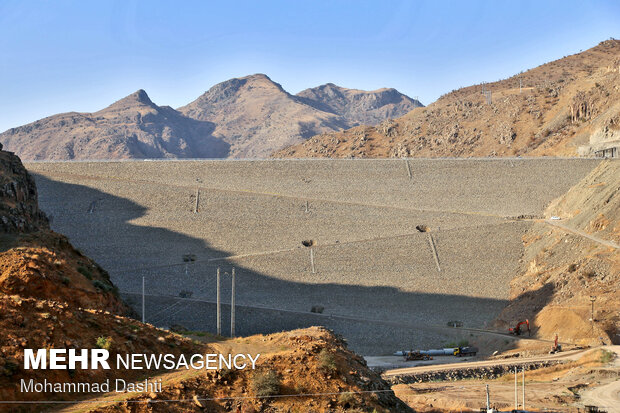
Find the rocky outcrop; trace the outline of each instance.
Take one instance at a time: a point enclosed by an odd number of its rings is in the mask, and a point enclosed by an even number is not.
[[[26,232],[30,232],[48,227],[48,221],[44,213],[39,210],[38,204],[36,187],[33,178],[29,175],[18,157],[9,152],[1,151],[2,147],[0,145],[0,232],[9,233]]]

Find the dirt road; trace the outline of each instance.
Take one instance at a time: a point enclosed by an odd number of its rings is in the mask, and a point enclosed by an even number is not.
[[[617,379],[605,385],[596,387],[583,393],[581,396],[582,403],[585,405],[592,405],[608,411],[608,413],[620,413],[620,379]],[[617,357],[612,368],[616,369],[620,369],[620,346],[612,346],[605,348],[616,353]]]
[[[620,249],[619,245],[611,241],[605,240],[591,235],[583,231],[577,229],[571,228],[556,221],[548,220],[543,220],[546,224],[554,226],[564,230],[565,231],[575,234],[593,241],[605,246],[617,249]]]
[[[434,365],[394,369],[386,371],[382,374],[386,377],[418,374],[432,372],[452,370],[467,369],[479,367],[485,367],[507,365],[516,365],[540,362],[549,361],[558,361],[556,360],[567,361],[576,360],[589,351],[594,351],[594,349],[586,349],[584,350],[577,350],[569,351],[552,355],[547,355],[535,357],[521,358],[513,358],[467,362],[454,363],[439,365]]]

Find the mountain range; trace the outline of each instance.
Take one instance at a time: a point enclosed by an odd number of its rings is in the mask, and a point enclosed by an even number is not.
[[[0,134],[0,141],[6,150],[14,152],[24,160],[67,160],[153,158],[256,158],[267,157],[277,150],[299,143],[317,134],[350,128],[362,124],[374,124],[389,118],[403,115],[422,104],[393,89],[366,91],[348,89],[329,84],[305,90],[297,95],[291,95],[266,75],[257,74],[240,78],[236,78],[217,84],[188,105],[175,109],[168,106],[159,106],[152,102],[144,90],[137,91],[102,110],[92,113],[70,112],[51,116],[26,125],[10,129]]]
[[[312,157],[380,158],[393,157],[476,157],[499,156],[593,156],[599,150],[614,148],[620,152],[620,40],[609,39],[588,50],[556,60],[496,82],[478,84],[452,91],[425,107],[415,109],[399,118],[370,123],[343,131],[324,133],[276,153],[275,157],[307,158]]]

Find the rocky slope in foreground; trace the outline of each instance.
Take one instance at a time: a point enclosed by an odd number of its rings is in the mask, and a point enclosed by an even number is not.
[[[64,160],[105,159],[267,157],[276,150],[298,143],[318,133],[339,130],[363,123],[374,124],[390,117],[401,116],[420,104],[393,89],[382,89],[370,92],[341,88],[331,84],[304,91],[298,96],[291,95],[265,75],[258,74],[229,80],[213,87],[193,102],[176,110],[154,104],[142,89],[93,114],[74,112],[54,115],[26,125],[10,129],[0,134],[0,140],[7,149],[28,160]]]
[[[499,317],[498,324],[505,328],[527,318],[534,323],[533,332],[540,338],[553,339],[557,332],[561,341],[581,344],[620,343],[620,250],[594,241],[564,229],[540,222],[535,224],[524,237],[525,254],[523,259],[527,266],[522,274],[511,282],[511,302]],[[604,241],[610,241],[620,246],[620,161],[604,161],[585,178],[549,206],[546,212],[547,218],[554,216],[561,217],[560,221],[551,221],[582,232]],[[591,311],[590,297],[595,297],[594,323],[590,323]]]
[[[375,126],[360,126],[341,132],[321,134],[301,143],[274,153],[275,157],[307,158],[312,157],[460,157],[483,156],[565,156],[592,155],[595,150],[612,146],[620,147],[620,40],[608,40],[589,50],[548,63],[501,81],[467,87],[448,93],[425,108],[419,108],[396,120],[386,120]]]

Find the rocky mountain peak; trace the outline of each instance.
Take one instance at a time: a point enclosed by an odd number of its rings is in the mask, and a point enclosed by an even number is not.
[[[103,110],[111,110],[126,109],[134,107],[147,106],[155,108],[157,106],[152,102],[147,93],[142,89],[140,89],[135,92],[117,101]]]

